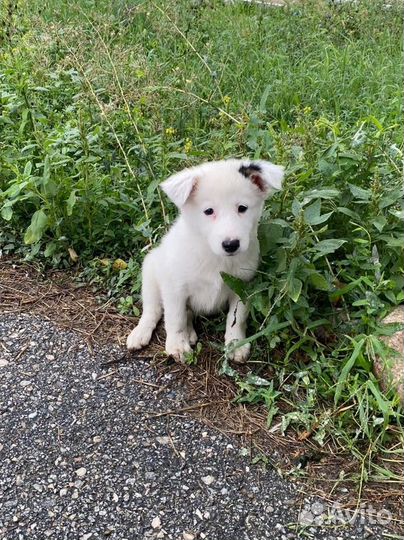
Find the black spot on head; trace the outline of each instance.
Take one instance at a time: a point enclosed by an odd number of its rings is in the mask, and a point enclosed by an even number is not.
[[[251,163],[247,166],[243,165],[239,168],[239,172],[247,178],[248,178],[254,173],[260,173],[262,169],[259,165],[254,163]]]

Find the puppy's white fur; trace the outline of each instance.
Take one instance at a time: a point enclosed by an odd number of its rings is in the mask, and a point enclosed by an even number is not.
[[[225,344],[244,339],[248,310],[238,297],[222,280],[220,272],[225,272],[246,281],[253,277],[258,266],[259,252],[257,229],[265,199],[275,190],[282,189],[283,168],[268,162],[230,159],[223,161],[205,163],[173,175],[160,186],[180,210],[180,214],[158,247],[154,248],[144,259],[142,274],[142,291],[143,313],[136,327],[127,338],[127,349],[140,349],[148,344],[154,330],[164,311],[166,334],[166,352],[181,361],[198,339],[192,323],[193,313],[213,314],[227,305],[229,309],[226,323]],[[233,359],[240,362],[245,361],[250,351],[250,345],[246,344],[234,349]]]

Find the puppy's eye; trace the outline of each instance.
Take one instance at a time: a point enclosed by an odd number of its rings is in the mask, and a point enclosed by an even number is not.
[[[238,208],[238,212],[241,213],[245,213],[247,211],[248,207],[244,205],[239,205]]]
[[[213,214],[214,212],[213,208],[209,208],[205,210],[204,213],[205,215],[209,216]]]

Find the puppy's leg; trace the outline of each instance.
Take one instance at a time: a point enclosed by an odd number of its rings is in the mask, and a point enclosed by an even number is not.
[[[193,314],[192,310],[188,308],[187,311],[187,329],[189,337],[189,340],[191,345],[195,345],[198,339],[198,337],[194,328],[193,323]]]
[[[162,291],[163,298],[164,314],[166,334],[166,345],[165,349],[168,355],[172,356],[178,360],[183,362],[185,353],[191,352],[190,339],[188,331],[188,321],[186,303],[186,298],[181,296],[178,291],[167,289]]]
[[[246,322],[248,315],[248,307],[241,301],[239,297],[234,294],[232,294],[229,301],[229,310],[226,321],[225,346],[243,339],[246,337]],[[246,361],[250,352],[250,344],[248,343],[235,349],[229,354],[229,358],[237,362],[241,363]]]
[[[143,310],[142,315],[137,325],[130,334],[127,339],[127,348],[131,350],[139,349],[149,344],[153,331],[162,315],[162,305],[161,296],[153,265],[154,261],[151,257],[151,252],[144,260],[142,272],[142,296]]]

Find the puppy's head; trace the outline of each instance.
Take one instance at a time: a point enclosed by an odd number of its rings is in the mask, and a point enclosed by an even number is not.
[[[210,162],[184,170],[172,176],[161,184],[162,189],[181,211],[183,217],[196,235],[197,241],[207,241],[212,251],[219,256],[232,256],[247,251],[251,240],[255,235],[265,199],[275,191],[282,189],[283,167],[261,160],[252,161],[231,159],[217,162]]]

